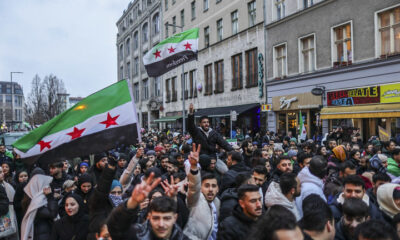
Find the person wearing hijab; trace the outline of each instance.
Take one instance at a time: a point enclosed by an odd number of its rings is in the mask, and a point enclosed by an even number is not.
[[[28,172],[25,170],[18,170],[14,177],[15,192],[14,201],[14,209],[16,213],[17,220],[19,233],[23,216],[22,204],[21,204],[24,197],[24,188],[26,185],[28,181],[29,177]]]
[[[75,193],[81,197],[83,201],[83,211],[87,214],[89,214],[89,200],[91,195],[93,191],[93,181],[91,175],[90,175],[86,173],[84,174],[82,174],[78,179],[78,186],[76,190],[75,189]]]
[[[50,183],[52,182],[53,178],[49,176],[46,176],[43,170],[37,168],[32,171],[32,177],[24,188],[25,195],[22,203],[24,215],[21,226],[21,240],[26,240],[30,239],[39,240],[46,240],[50,239],[53,222],[53,219],[57,216],[58,210],[58,205],[51,193]]]
[[[87,236],[88,232],[89,219],[87,213],[86,215],[83,209],[83,202],[82,198],[78,195],[73,193],[68,193],[65,198],[65,209],[66,215],[54,223],[50,240],[72,240],[70,239],[79,240],[85,240]]]
[[[7,198],[8,201],[5,203],[9,203],[7,205],[7,210],[12,211],[14,211],[13,203],[14,201],[15,191],[12,185],[7,182],[6,182],[4,173],[2,167],[0,167],[0,184],[5,190]],[[18,239],[18,232],[15,233],[5,238],[8,240],[13,240]],[[17,220],[14,216],[14,219],[10,219],[15,222],[14,223],[16,226],[17,222]]]
[[[377,197],[378,203],[383,214],[384,219],[390,224],[392,223],[394,216],[400,213],[400,185],[398,184],[391,183],[387,183],[382,185],[377,189]]]

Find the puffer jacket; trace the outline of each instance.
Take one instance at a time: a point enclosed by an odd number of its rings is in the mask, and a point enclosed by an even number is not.
[[[50,239],[52,230],[52,227],[54,222],[54,218],[56,218],[58,211],[58,206],[57,201],[53,198],[52,194],[48,194],[47,196],[46,194],[47,200],[47,206],[44,206],[38,209],[34,220],[34,240],[46,240]]]
[[[232,209],[234,209],[238,204],[238,200],[237,189],[235,188],[228,188],[221,194],[220,201],[220,209],[219,222],[221,222],[226,218],[232,215]]]
[[[189,184],[188,186],[187,205],[190,211],[189,218],[188,222],[184,230],[184,234],[192,240],[199,240],[208,239],[212,233],[213,227],[213,215],[212,208],[204,196],[201,192],[201,180],[200,171],[195,175],[189,172],[187,176]],[[215,206],[217,211],[217,215],[219,215],[220,205],[220,200],[216,197],[213,202]]]
[[[228,217],[220,223],[218,231],[217,240],[224,240],[247,239],[249,233],[250,233],[252,226],[257,222],[244,214],[242,209],[238,204],[234,209],[232,215]]]
[[[282,192],[278,183],[274,182],[272,182],[269,187],[265,195],[265,204],[268,208],[274,205],[280,205],[284,207],[290,211],[295,215],[297,221],[301,220],[300,219],[300,215],[296,205],[295,201],[291,202],[284,196]]]
[[[325,196],[323,192],[324,185],[323,180],[314,175],[310,172],[308,167],[306,167],[302,169],[298,175],[301,185],[301,194],[300,196],[296,198],[296,202],[297,208],[301,217],[303,216],[302,207],[302,203],[305,198],[311,194],[315,194],[319,195],[326,203],[326,199]]]
[[[235,184],[235,180],[237,176],[241,173],[251,172],[250,171],[251,169],[246,166],[243,162],[241,162],[231,166],[231,167],[223,176],[221,180],[220,191],[220,193],[224,192],[226,189],[236,187]]]
[[[188,130],[191,136],[192,136],[193,142],[197,144],[201,144],[201,147],[200,154],[215,155],[217,151],[216,146],[218,143],[218,147],[219,146],[227,151],[232,151],[233,149],[231,145],[225,141],[221,135],[217,132],[215,130],[209,129],[209,131],[208,138],[206,135],[200,128],[196,127],[194,121],[194,114],[188,114]]]

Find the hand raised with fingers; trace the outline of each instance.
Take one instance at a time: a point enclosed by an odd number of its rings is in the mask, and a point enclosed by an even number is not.
[[[197,170],[197,165],[199,161],[200,150],[201,148],[201,144],[198,145],[196,149],[196,143],[193,143],[193,148],[188,158],[191,165],[191,169],[193,170]]]
[[[171,184],[167,182],[169,181],[166,178],[162,183],[161,181],[161,186],[162,186],[165,192],[166,196],[171,197],[169,198],[174,198],[178,193],[178,189],[179,187],[175,184],[174,183],[174,178],[175,177],[171,176]]]
[[[139,147],[141,148],[138,148],[136,154],[136,158],[138,159],[142,157],[144,153],[144,151],[143,147]]]
[[[161,182],[161,178],[154,179],[154,173],[151,173],[149,177],[141,183],[137,185],[134,189],[130,198],[128,201],[127,206],[129,208],[136,208],[138,204],[142,203],[148,196],[151,191]]]

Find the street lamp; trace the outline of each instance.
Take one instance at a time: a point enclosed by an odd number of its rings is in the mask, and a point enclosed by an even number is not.
[[[13,74],[23,74],[23,72],[19,72],[15,71],[16,72],[10,72],[11,86],[11,101],[12,99],[11,106],[11,113],[12,111],[11,117],[12,115],[11,122],[11,128],[12,130],[12,126],[14,122],[14,90],[13,79],[12,81]]]
[[[182,124],[183,122],[182,129],[182,134],[184,135],[186,131],[185,114],[185,79],[184,68],[184,64],[182,64],[182,78],[181,76],[182,82],[181,84],[182,88]],[[183,26],[181,26],[173,24],[166,24],[167,28],[169,26],[176,27],[181,29],[181,32],[183,32]]]

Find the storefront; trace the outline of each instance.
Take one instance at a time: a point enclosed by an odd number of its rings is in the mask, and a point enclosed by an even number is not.
[[[300,114],[301,113],[307,132],[307,137],[310,138],[321,131],[320,127],[321,125],[319,119],[319,113],[322,106],[322,101],[321,96],[315,96],[310,93],[298,93],[300,94],[295,94],[283,96],[277,96],[272,98],[272,110],[275,114],[276,120],[276,126],[277,132],[283,135],[287,135],[288,131],[292,132],[293,136],[297,136],[299,130]]]
[[[346,89],[337,91],[330,91],[326,93],[326,105],[321,112],[321,119],[325,119],[329,121],[329,130],[339,127],[355,128],[359,129],[364,141],[368,140],[372,136],[379,136],[379,127],[384,129],[393,137],[400,133],[400,83],[376,85],[359,88]]]

